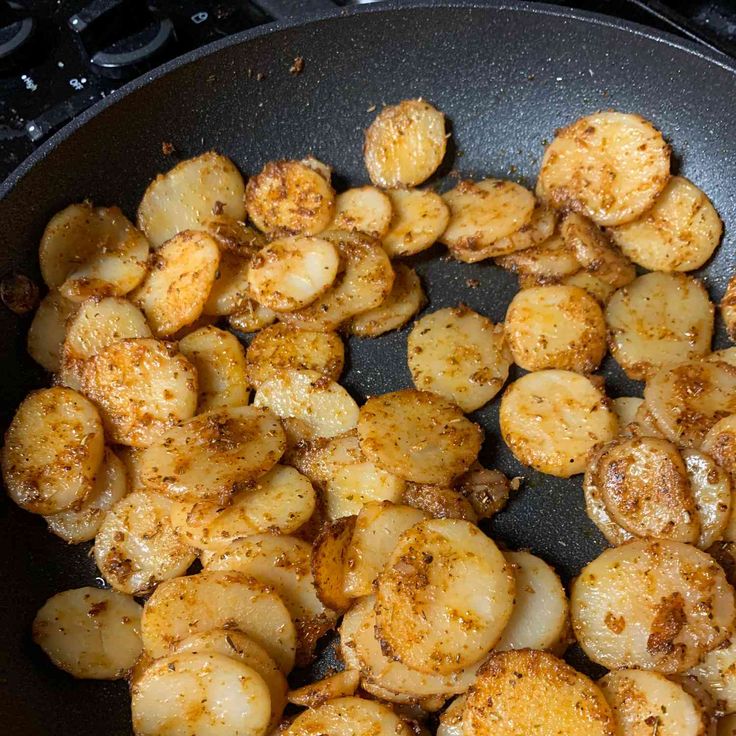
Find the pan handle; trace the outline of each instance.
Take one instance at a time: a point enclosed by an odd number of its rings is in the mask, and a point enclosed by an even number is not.
[[[275,20],[296,19],[319,13],[333,13],[340,7],[332,0],[255,0],[255,4]]]

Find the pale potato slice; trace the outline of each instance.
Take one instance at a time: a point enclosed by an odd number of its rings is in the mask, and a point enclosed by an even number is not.
[[[239,307],[237,311],[228,316],[228,322],[231,327],[241,332],[248,333],[255,332],[272,324],[276,321],[276,313],[249,298],[244,304]]]
[[[477,524],[479,518],[472,504],[459,490],[430,484],[420,484],[408,482],[402,497],[402,502],[409,506],[424,511],[432,518],[454,518],[463,519]]]
[[[385,107],[376,117],[366,131],[364,145],[364,162],[370,178],[374,185],[387,189],[413,187],[427,180],[439,167],[445,155],[446,147],[445,118],[441,112],[422,99],[409,99],[392,106]]]
[[[238,254],[221,249],[219,265],[215,274],[215,278],[203,307],[203,315],[212,316],[228,316],[238,313],[248,306],[250,299],[250,289],[248,278],[251,260]]]
[[[220,214],[236,220],[245,220],[244,185],[242,177],[232,162],[227,158],[215,152],[211,151],[181,162],[165,174],[160,174],[149,185],[144,194],[138,209],[138,224],[156,249],[180,232],[190,229],[201,229],[213,215]]]
[[[587,455],[595,444],[612,439],[618,430],[618,421],[605,396],[588,378],[574,372],[558,370],[545,370],[525,375],[509,386],[502,397],[500,411],[500,428],[504,440],[519,461],[539,471],[560,477],[569,477],[584,471]]]
[[[653,733],[671,734],[675,736],[706,736],[707,718],[696,701],[677,683],[670,680],[660,673],[631,669],[624,669],[606,674],[598,683],[613,712],[620,733],[624,736],[649,736]]]
[[[636,420],[638,411],[645,401],[638,397],[625,396],[616,398],[612,400],[612,408],[619,420],[619,427],[623,429]]]
[[[670,179],[670,149],[659,131],[649,122],[637,115],[611,111],[603,111],[581,118],[559,131],[544,153],[537,188],[538,195],[559,209],[581,212],[601,226],[620,225],[632,221],[650,209]]]
[[[439,724],[436,733],[437,736],[463,736],[463,726],[462,721],[467,695],[458,695],[442,713],[439,718]]]
[[[237,659],[217,653],[182,653],[161,659],[153,663],[136,682],[131,691],[133,729],[136,736],[183,736],[188,733],[203,736],[220,736],[226,734],[236,734],[240,736],[264,736],[271,720],[271,705],[269,691],[262,677],[253,669]]]
[[[183,327],[193,322],[201,315],[215,280],[220,260],[220,251],[215,240],[206,233],[186,229],[162,245],[153,256],[149,273],[141,285],[131,296],[132,301],[143,310],[156,336],[161,337],[170,336]]]
[[[117,207],[94,207],[87,202],[71,205],[54,216],[45,229],[39,249],[39,260],[44,281],[52,289],[58,289],[65,298],[78,302],[93,296],[123,296],[139,285],[146,273],[150,245],[142,233],[136,229]]]
[[[244,349],[236,337],[230,333],[209,325],[191,333],[179,341],[179,350],[196,369],[198,381],[198,399],[197,412],[202,413],[221,408],[231,408],[247,405],[249,398],[246,357]]]
[[[719,712],[726,714],[736,712],[736,639],[732,636],[719,647],[712,650],[697,664],[688,673],[696,678],[707,690],[717,703],[716,707]]]
[[[268,408],[277,416],[283,419],[287,432],[294,441],[306,440],[318,437],[332,437],[345,433],[357,425],[359,409],[355,401],[342,386],[315,371],[282,370],[280,373],[259,386],[253,400],[254,406]]]
[[[689,361],[661,371],[648,381],[644,393],[645,401],[659,429],[669,440],[682,447],[699,448],[711,428],[720,420],[736,412],[736,368],[724,362],[710,361]],[[705,450],[719,462],[718,452],[711,440]]]
[[[391,292],[395,276],[390,261],[380,242],[360,233],[349,233],[342,230],[321,233],[321,238],[329,241],[337,248],[343,270],[330,290],[307,307],[280,315],[282,320],[302,329],[329,331],[335,329],[350,318],[379,306]]]
[[[83,587],[56,594],[48,599],[36,615],[33,624],[33,639],[44,651],[56,666],[77,678],[112,680],[125,678],[143,650],[140,635],[141,606],[131,597],[114,591]]]
[[[372,397],[361,407],[358,425],[360,447],[367,458],[386,470],[406,480],[422,483],[448,484],[467,470],[477,457],[484,436],[481,428],[464,417],[460,409],[448,401],[429,392],[407,389]]]
[[[445,674],[461,670],[482,660],[499,640],[513,610],[515,585],[513,572],[492,540],[471,523],[455,519],[433,519],[420,522],[403,533],[378,579],[376,603],[376,633],[386,654],[397,658],[408,666],[423,672]]]
[[[579,287],[566,285],[551,285],[525,289],[517,293],[508,307],[505,322],[505,334],[514,362],[523,368],[532,371],[554,368],[589,373],[598,367],[606,353],[606,326],[602,310],[597,301],[588,293]]]
[[[562,279],[562,283],[572,286],[576,286],[582,288],[595,298],[603,305],[607,304],[610,298],[616,292],[616,287],[585,270],[580,270]]]
[[[140,477],[147,489],[181,501],[211,501],[225,505],[234,493],[266,473],[278,462],[285,448],[285,436],[280,421],[269,410],[255,406],[243,406],[207,412],[168,430],[140,454]]]
[[[197,402],[197,376],[194,367],[178,352],[173,344],[144,338],[119,341],[110,345],[85,362],[81,377],[83,392],[97,405],[109,437],[116,443],[140,447],[144,447],[155,441],[167,428],[194,415]]]
[[[569,608],[566,593],[558,575],[553,568],[541,559],[528,552],[508,552],[503,553],[511,567],[516,581],[514,610],[500,639],[494,647],[497,652],[512,649],[532,649],[549,650],[559,654],[566,648],[569,623]]]
[[[62,349],[65,338],[67,321],[74,315],[78,308],[78,304],[65,298],[58,291],[50,291],[48,295],[40,302],[29,328],[27,340],[27,350],[33,359],[49,372],[59,372]]]
[[[654,416],[645,400],[639,407],[636,412],[634,423],[628,428],[634,436],[638,436],[666,438],[659,426]]]
[[[683,449],[681,455],[686,467],[700,525],[700,534],[696,545],[701,549],[707,550],[716,541],[723,538],[732,514],[732,484],[726,471],[711,457],[703,452],[691,449]]]
[[[93,486],[78,508],[73,507],[45,517],[49,530],[68,543],[76,544],[93,539],[97,533],[108,511],[127,494],[128,490],[125,466],[112,450],[105,448],[103,462],[96,476]]]
[[[651,271],[690,271],[700,268],[708,261],[720,241],[723,230],[723,225],[715,209],[705,193],[684,177],[673,176],[652,207],[640,218],[627,224],[612,228],[610,233],[614,240],[628,257],[637,264]]]
[[[311,569],[317,595],[324,605],[340,614],[348,609],[352,601],[350,593],[346,592],[346,578],[350,570],[348,566],[348,551],[352,540],[356,520],[356,516],[346,516],[324,524],[314,542],[311,557]]]
[[[496,179],[486,179],[478,182],[463,180],[454,188],[442,196],[450,211],[449,224],[440,239],[454,255],[456,250],[461,253],[483,251],[485,258],[505,255],[517,249],[509,237],[531,222],[535,207],[534,195],[523,187],[513,182]]]
[[[347,324],[347,330],[352,334],[362,337],[374,337],[402,327],[407,323],[419,312],[426,302],[426,297],[420,279],[413,269],[403,264],[394,264],[395,278],[391,291],[380,305],[356,315]]]
[[[456,481],[455,488],[468,500],[479,519],[489,519],[504,508],[509,499],[512,484],[504,474],[497,470],[484,468],[480,463],[475,462],[468,471]],[[515,478],[513,484],[515,490],[519,488],[521,478]]]
[[[218,628],[237,628],[265,649],[285,674],[293,668],[296,646],[296,630],[287,609],[278,594],[259,582],[240,573],[213,570],[169,580],[159,585],[145,605],[141,625],[141,632],[144,648],[152,657],[161,657],[172,651],[179,641],[195,634]]]
[[[590,659],[609,668],[633,667],[656,670],[665,674],[681,673],[693,667],[705,653],[720,645],[731,633],[734,620],[734,593],[719,565],[708,555],[692,546],[669,540],[635,540],[606,551],[584,568],[573,584],[570,599],[572,622],[577,640]]]
[[[366,503],[357,516],[353,532],[346,551],[346,567],[343,586],[344,593],[352,598],[370,595],[374,590],[374,583],[388,562],[402,534],[419,522],[429,517],[425,511],[405,505],[384,501]]]
[[[360,673],[356,670],[347,669],[289,692],[288,699],[290,703],[310,708],[316,708],[329,701],[339,698],[353,696],[358,688],[360,681]]]
[[[250,385],[256,389],[262,384],[278,375],[282,369],[301,371],[306,370],[315,371],[337,382],[344,366],[345,352],[343,343],[338,333],[304,330],[281,323],[277,323],[262,330],[254,336],[247,349],[248,377]]]
[[[372,186],[364,186],[348,190],[336,196],[335,205],[335,214],[330,228],[339,230],[358,231],[379,239],[384,237],[389,230],[392,219],[393,212],[391,200],[387,194]]]
[[[118,502],[108,511],[96,535],[94,549],[95,562],[106,581],[116,590],[134,595],[142,595],[151,591],[158,583],[184,574],[196,557],[196,551],[181,541],[170,523],[172,501],[158,494],[138,491],[129,494]]]
[[[697,280],[679,273],[650,273],[639,277],[629,285],[616,292],[607,305],[605,314],[610,333],[610,348],[613,356],[631,379],[650,379],[660,368],[709,354],[713,334],[714,308],[703,285]]]
[[[454,308],[445,308],[426,315],[415,323],[407,340],[408,364],[415,386],[421,390],[430,391],[455,403],[465,412],[474,411],[489,402],[501,389],[507,378],[512,359],[504,334],[503,325],[495,325],[489,319],[462,305]]]
[[[512,650],[493,654],[481,671],[476,682],[468,694],[463,714],[463,733],[467,736],[516,736],[520,734],[564,734],[568,736],[616,736],[618,732],[611,710],[599,688],[590,679],[548,652],[529,650]]]
[[[27,511],[40,514],[53,514],[73,507],[77,509],[94,487],[95,477],[103,462],[104,442],[101,419],[94,405],[75,391],[60,386],[31,392],[19,406],[6,433],[1,457],[3,481],[8,494],[14,502]]]
[[[536,285],[548,283],[555,283],[580,271],[582,266],[564,242],[560,234],[555,232],[551,237],[538,245],[495,258],[495,263],[504,269],[530,280]]]
[[[365,504],[373,502],[399,502],[405,490],[405,481],[400,477],[385,470],[372,462],[364,460],[360,462],[344,464],[334,469],[329,477],[322,485],[322,493],[326,514],[329,519],[335,519],[359,513]]]
[[[335,210],[335,192],[327,179],[308,165],[298,161],[279,160],[268,162],[259,173],[248,180],[245,195],[245,202],[249,218],[262,231],[269,234],[288,233],[310,236],[318,234],[330,224]]]
[[[413,255],[429,248],[437,241],[448,226],[450,215],[449,209],[440,195],[431,190],[409,189],[392,189],[387,192],[393,212],[389,230],[382,236],[382,242],[389,256],[394,257]]]

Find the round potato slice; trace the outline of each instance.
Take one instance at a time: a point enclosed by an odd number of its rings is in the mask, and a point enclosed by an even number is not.
[[[715,209],[705,193],[685,178],[674,175],[661,193],[652,207],[640,218],[628,224],[612,228],[610,233],[614,240],[628,257],[640,266],[653,271],[690,271],[700,268],[710,258],[721,239],[723,225]]]
[[[695,676],[700,683],[704,686],[716,702],[718,712],[729,713],[736,712],[736,639],[732,637],[719,647],[709,652],[688,674]]]
[[[685,448],[681,454],[686,467],[700,525],[700,534],[696,545],[701,549],[707,550],[713,543],[722,538],[729,524],[732,512],[732,485],[727,472],[717,464],[715,460],[704,452]]]
[[[692,546],[669,540],[635,540],[606,551],[584,568],[572,587],[571,598],[572,621],[577,640],[590,659],[609,668],[634,667],[654,670],[667,674],[687,671],[707,652],[721,644],[731,634],[734,618],[734,594],[722,570],[710,556]]]
[[[317,595],[325,606],[335,612],[343,613],[351,606],[352,598],[344,590],[347,572],[348,550],[352,538],[356,520],[356,516],[347,516],[324,524],[314,541],[311,557],[311,569]]]
[[[503,439],[519,461],[539,471],[560,477],[569,477],[584,471],[587,455],[595,444],[612,439],[618,429],[617,417],[609,407],[606,397],[588,378],[574,372],[558,370],[546,370],[525,375],[509,386],[502,397],[500,411],[500,425]]]
[[[241,332],[247,333],[254,332],[273,324],[276,320],[276,313],[252,300],[248,299],[237,311],[232,314],[228,315],[228,322],[231,327]]]
[[[1,457],[3,481],[10,498],[22,508],[33,513],[52,514],[80,505],[93,488],[95,477],[103,462],[104,438],[100,417],[94,405],[78,393],[68,388],[56,387],[31,392],[19,406],[7,431]]]
[[[335,519],[359,513],[366,503],[385,501],[396,503],[400,501],[405,490],[405,480],[368,461],[342,464],[334,469],[327,480],[322,485],[322,493],[326,514],[329,519]]]
[[[489,319],[462,305],[454,308],[445,308],[426,315],[416,322],[408,338],[408,363],[414,384],[418,389],[433,392],[455,403],[465,412],[471,412],[487,403],[498,393],[506,380],[512,360],[501,325],[495,325]]]
[[[606,326],[603,313],[597,301],[580,287],[565,285],[550,285],[525,289],[517,293],[508,307],[505,323],[505,334],[514,362],[523,368],[532,371],[554,368],[588,373],[598,367],[606,352]]]
[[[610,348],[613,356],[630,378],[639,380],[651,378],[661,367],[709,354],[713,332],[714,308],[701,282],[682,274],[649,273],[639,277],[629,285],[616,292],[607,305],[605,314],[610,333]]]
[[[613,226],[630,222],[649,210],[670,179],[670,149],[659,131],[649,122],[637,115],[611,111],[604,111],[581,118],[559,131],[544,153],[538,182],[537,193],[556,208],[581,212],[601,226]]]
[[[33,639],[44,651],[56,666],[77,678],[111,680],[124,678],[136,662],[142,650],[140,634],[141,606],[131,597],[114,591],[87,587],[82,587],[57,594],[50,598],[38,612],[33,623]]]
[[[303,162],[281,160],[268,162],[259,173],[248,180],[245,195],[245,202],[250,220],[264,233],[290,233],[308,236],[318,234],[330,224],[335,210],[335,192],[326,178]]]
[[[410,390],[403,390],[370,398],[361,408],[358,423],[360,447],[368,459],[388,471],[406,480],[422,483],[448,484],[467,470],[477,457],[484,436],[481,428],[464,417],[460,409],[448,401],[429,392]]]
[[[444,157],[446,149],[445,118],[441,112],[422,99],[403,100],[397,105],[385,107],[376,117],[366,131],[364,146],[364,161],[371,181],[377,186],[390,189],[417,186],[429,178],[439,167]]]
[[[517,274],[522,278],[529,280],[536,285],[555,283],[580,271],[581,267],[579,262],[558,233],[553,233],[551,237],[536,246],[517,251],[495,259],[496,264],[507,270]]]
[[[330,227],[334,229],[350,231],[358,231],[377,238],[382,238],[388,231],[391,223],[393,212],[391,200],[387,194],[372,186],[364,186],[347,190],[336,197],[334,218]]]
[[[465,180],[442,196],[450,211],[449,223],[440,240],[450,248],[451,252],[475,252],[482,249],[486,257],[501,256],[516,250],[509,237],[531,222],[535,206],[534,195],[523,187],[513,182],[496,179],[487,179],[477,182]]]
[[[413,255],[429,248],[437,241],[448,226],[450,215],[449,209],[440,195],[430,190],[408,189],[394,189],[387,192],[392,208],[392,217],[389,230],[382,236],[382,242],[389,256],[394,257]]]
[[[28,351],[33,359],[49,372],[57,372],[60,368],[60,360],[66,333],[66,326],[69,319],[78,310],[78,304],[65,298],[58,291],[51,291],[40,303],[31,323],[28,333],[27,344]]]
[[[253,669],[237,659],[221,654],[183,653],[161,659],[153,663],[136,682],[131,691],[133,728],[136,736],[149,736],[197,734],[203,736],[215,736],[226,733],[241,736],[261,736],[265,734],[271,718],[271,705],[269,691],[262,677]]]
[[[513,572],[494,543],[470,522],[454,519],[434,519],[420,522],[403,534],[378,580],[376,604],[376,631],[383,650],[408,666],[421,672],[446,674],[459,671],[482,660],[497,642],[510,618],[513,608],[515,586]]]
[[[493,654],[479,673],[477,681],[468,694],[463,715],[463,733],[467,736],[516,736],[520,734],[564,734],[568,736],[614,736],[618,733],[612,713],[601,691],[591,680],[550,653],[532,650],[515,650]]]

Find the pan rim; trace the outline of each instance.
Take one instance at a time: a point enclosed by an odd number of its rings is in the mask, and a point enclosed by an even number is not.
[[[0,202],[8,197],[25,176],[51,152],[99,114],[120,102],[136,91],[178,69],[225,49],[279,32],[304,27],[327,20],[408,10],[435,9],[469,9],[505,11],[562,18],[603,27],[640,37],[685,52],[736,76],[736,60],[687,39],[637,23],[590,11],[585,11],[534,1],[512,2],[505,0],[385,0],[375,3],[346,7],[334,6],[334,10],[320,11],[266,23],[199,47],[166,62],[120,87],[94,104],[53,134],[15,168],[0,185]]]

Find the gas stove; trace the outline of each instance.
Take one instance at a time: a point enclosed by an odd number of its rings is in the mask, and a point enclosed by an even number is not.
[[[45,138],[95,102],[142,73],[185,52],[243,30],[274,21],[278,17],[330,6],[326,0],[93,0],[0,0],[0,179],[4,178]],[[600,12],[663,29],[700,42],[726,54],[736,56],[736,5],[730,0],[582,0],[558,4]],[[349,5],[351,0],[338,0],[337,5]]]

